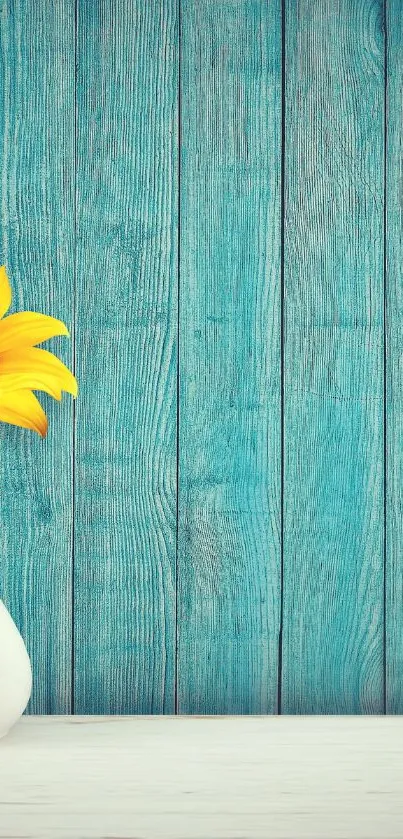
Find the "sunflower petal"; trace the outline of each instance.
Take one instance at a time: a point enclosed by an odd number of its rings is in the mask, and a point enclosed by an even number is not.
[[[46,392],[55,399],[59,401],[61,400],[62,391],[59,383],[55,378],[44,374],[26,373],[6,374],[3,376],[0,375],[0,402],[4,395],[17,390],[36,390]]]
[[[0,266],[0,318],[2,318],[6,312],[7,312],[11,305],[12,293],[5,266]]]
[[[69,392],[75,397],[78,392],[77,382],[74,376],[66,366],[55,356],[46,350],[31,347],[20,350],[12,350],[0,354],[0,395],[3,390],[21,389],[44,390],[59,399],[61,391]]]
[[[0,421],[26,428],[36,431],[43,439],[46,435],[48,425],[46,415],[36,396],[29,390],[18,390],[5,394],[0,399]]]
[[[0,321],[0,352],[4,352],[14,348],[19,349],[26,347],[31,347],[48,339],[60,335],[69,337],[69,331],[63,322],[52,317],[34,312],[18,312],[7,317]]]

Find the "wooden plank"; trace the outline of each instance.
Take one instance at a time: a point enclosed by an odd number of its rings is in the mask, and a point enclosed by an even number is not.
[[[103,839],[107,837],[152,837],[156,839],[228,839],[232,837],[254,839],[358,839],[400,839],[403,834],[403,725],[399,717],[265,717],[209,718],[155,717],[25,718],[0,744],[0,839]]]
[[[380,0],[338,0],[337,4],[326,0],[286,0],[286,53],[285,312],[284,641],[282,694],[283,713],[370,714],[383,712],[383,564],[384,560],[383,433],[384,290],[383,277],[384,104],[384,61],[383,4]]]
[[[399,0],[389,0],[387,7],[387,106],[386,211],[386,238],[387,272],[386,278],[387,306],[387,504],[386,625],[386,713],[403,714],[403,527],[402,523],[403,509],[403,392],[402,369],[403,335],[403,277],[402,273],[403,255],[403,170],[402,165],[403,143],[402,117],[403,101],[403,8]]]
[[[280,501],[280,226],[281,83],[281,2],[181,0],[181,206],[180,265],[180,420],[178,581],[178,705],[180,713],[265,713],[276,709],[280,588],[279,555]]]
[[[61,318],[72,328],[74,254],[74,3],[69,0],[55,0],[50,5],[31,0],[4,0],[1,4],[0,39],[0,111],[1,223],[1,264],[6,264],[13,289],[13,310],[37,310]],[[61,406],[41,393],[40,399],[49,416],[49,432],[45,442],[29,431],[4,425],[0,427],[1,449],[0,471],[1,497],[0,539],[2,596],[26,641],[32,661],[34,678],[32,699],[28,709],[35,713],[68,713],[70,709],[71,679],[72,467],[72,400],[65,395]],[[73,345],[64,338],[51,340],[46,346],[71,366]]]
[[[163,713],[173,709],[175,672],[176,425],[177,244],[177,115],[178,81],[176,0],[132,0],[78,0],[77,281],[77,371],[83,387],[77,404],[75,510],[75,711],[89,713]]]

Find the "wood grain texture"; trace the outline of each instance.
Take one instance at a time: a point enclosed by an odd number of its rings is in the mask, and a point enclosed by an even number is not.
[[[384,64],[383,3],[379,0],[299,0],[286,1],[285,234],[285,426],[284,631],[282,711],[286,713],[381,713],[383,709],[383,503],[383,368],[384,334],[383,318]]]
[[[403,350],[403,184],[403,134],[402,123],[403,101],[403,6],[398,0],[389,0],[387,23],[387,133],[386,184],[387,206],[386,228],[387,282],[387,444],[387,505],[386,626],[386,713],[403,714],[403,518],[403,374],[402,366]]]
[[[80,394],[76,404],[74,463],[72,401],[66,396],[61,406],[41,396],[51,423],[45,444],[30,432],[1,425],[0,592],[28,644],[34,671],[34,690],[29,713],[172,713],[176,702],[179,713],[255,714],[276,712],[281,595],[284,609],[281,692],[283,714],[372,714],[386,713],[403,714],[403,527],[403,373],[402,201],[403,13],[400,0],[285,0],[284,481],[284,586],[281,594],[281,102],[282,2],[273,0],[0,0],[0,145],[2,217],[0,263],[6,263],[14,289],[13,309],[37,309],[62,318],[73,330],[73,341],[55,340],[48,345],[70,365],[75,355]],[[387,122],[386,337],[384,333],[384,110]],[[384,339],[387,345],[386,522],[384,515]],[[387,16],[387,96],[385,101],[384,12]],[[177,445],[177,374],[179,378],[179,453]],[[386,615],[383,608],[386,523]],[[179,176],[181,225],[178,260]],[[382,682],[386,638],[386,685]]]
[[[129,839],[291,839],[400,839],[403,834],[403,725],[399,717],[337,717],[145,718],[25,718],[0,744],[0,839]]]
[[[180,307],[180,407],[178,581],[178,693],[180,713],[261,713],[275,710],[277,698],[279,599],[280,451],[280,195],[281,121],[281,25],[280,2],[181,0],[181,172]]]
[[[0,150],[1,186],[1,264],[6,264],[13,290],[13,310],[37,310],[63,319],[71,329],[73,312],[74,232],[74,107],[74,2],[55,0],[51,3],[35,3],[30,0],[2,0],[0,7]],[[71,398],[65,394],[61,405],[40,393],[40,399],[49,416],[49,432],[45,443],[30,431],[1,424],[0,511],[1,592],[6,604],[24,637],[32,660],[34,675],[33,694],[28,710],[35,713],[68,713],[71,706],[71,643],[72,405]],[[46,346],[71,366],[72,344],[65,339],[52,339]]]
[[[78,0],[77,172],[77,370],[82,389],[76,416],[75,525],[75,711],[90,713],[160,713],[173,711],[175,670],[176,423],[177,245],[177,115],[178,81],[176,0],[134,0]]]

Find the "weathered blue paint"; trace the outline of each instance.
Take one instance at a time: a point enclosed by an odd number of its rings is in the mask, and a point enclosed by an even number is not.
[[[402,127],[403,99],[403,4],[397,0],[389,0],[387,10],[387,81],[386,184],[387,188],[386,221],[386,251],[387,265],[386,284],[387,360],[387,490],[386,503],[387,545],[386,584],[386,713],[391,714],[403,714],[403,374],[402,363],[403,341],[403,135]]]
[[[14,308],[42,309],[64,319],[73,329],[73,342],[54,341],[52,345],[70,365],[74,355],[81,393],[74,407],[67,397],[59,407],[46,398],[51,430],[45,444],[28,432],[1,427],[1,593],[28,642],[34,665],[34,691],[29,711],[99,713],[403,713],[402,462],[402,181],[403,11],[399,0],[144,0],[0,0],[0,61],[1,261],[6,263],[15,289]]]
[[[61,318],[72,328],[74,311],[74,4],[68,0],[46,3],[29,0],[2,0],[0,19],[0,154],[1,184],[1,263],[6,264],[13,288],[13,310],[39,310]],[[68,713],[71,707],[72,603],[72,400],[65,395],[60,406],[41,393],[40,398],[49,415],[49,433],[45,442],[31,432],[4,425],[0,426],[0,511],[1,590],[6,604],[27,641],[34,669],[34,689],[29,708],[32,713]],[[48,342],[47,348],[54,351],[68,364],[72,364],[72,343],[65,338]]]
[[[263,3],[254,0],[232,3],[209,0],[186,0],[182,1],[181,126],[180,351],[179,540],[178,573],[178,710],[182,713],[271,713],[276,712],[280,597],[280,448],[281,441],[280,340],[281,16],[279,2]]]
[[[177,13],[175,0],[78,0],[77,68],[77,242],[76,353],[81,392],[76,411],[74,532],[75,628],[74,710],[78,713],[173,713],[175,682],[176,423],[177,339],[177,214],[178,104]]]
[[[285,361],[284,396],[285,457],[284,466],[284,613],[282,695],[284,713],[329,714],[383,713],[384,454],[384,275],[383,254],[384,142],[384,56],[383,5],[381,0],[340,0],[337,4],[322,0],[286,0],[285,221]]]

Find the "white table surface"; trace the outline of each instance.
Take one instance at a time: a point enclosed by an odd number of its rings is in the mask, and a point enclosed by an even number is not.
[[[92,717],[25,717],[0,744],[0,839],[127,839],[308,839],[403,839],[403,723],[401,717],[143,717]]]

